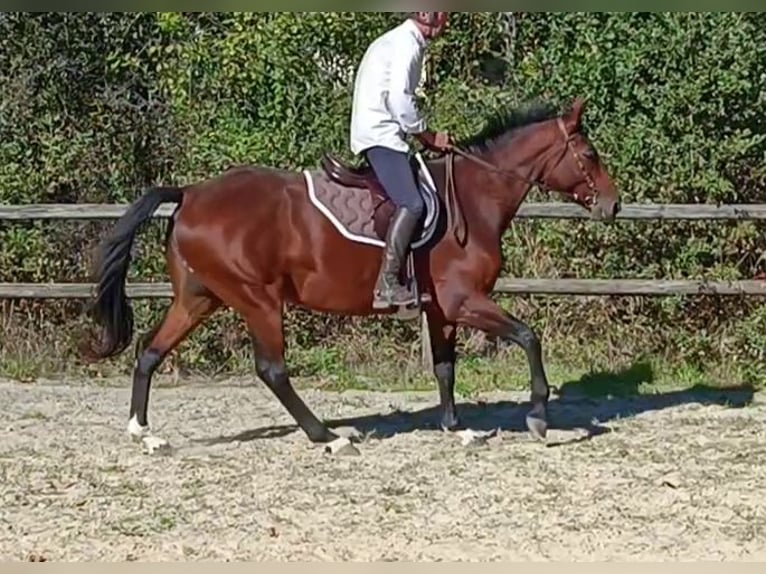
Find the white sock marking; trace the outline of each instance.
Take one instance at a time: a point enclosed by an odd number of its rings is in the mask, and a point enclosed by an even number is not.
[[[137,438],[141,438],[148,434],[149,434],[149,426],[141,426],[138,421],[136,414],[130,420],[127,427],[128,433],[132,436]]]

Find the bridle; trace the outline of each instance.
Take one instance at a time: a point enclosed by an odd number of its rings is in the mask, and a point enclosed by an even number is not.
[[[522,174],[518,170],[501,168],[453,144],[446,152],[447,166],[445,180],[447,206],[448,228],[454,228],[453,213],[461,220],[463,231],[463,241],[458,236],[457,229],[455,229],[456,240],[462,245],[465,238],[465,224],[455,191],[454,174],[454,159],[455,153],[475,163],[490,171],[500,175],[517,179],[548,192],[557,191],[539,176],[529,177]],[[557,125],[564,138],[560,154],[554,166],[559,166],[569,150],[590,192],[584,196],[577,191],[574,195],[574,199],[589,208],[598,203],[599,191],[590,173],[586,168],[573,142],[577,132],[569,133],[562,118],[558,116]],[[557,150],[557,145],[547,152],[550,154]],[[539,162],[544,166],[546,162]]]
[[[599,191],[591,175],[585,166],[579,153],[575,147],[573,142],[575,138],[576,132],[570,134],[566,129],[563,119],[558,117],[557,124],[564,138],[564,145],[561,149],[561,154],[554,165],[558,166],[564,158],[565,154],[569,150],[591,194],[584,196],[578,193],[574,194],[576,200],[589,207],[597,203]],[[448,162],[453,152],[491,171],[501,175],[513,177],[531,185],[536,186],[545,191],[557,191],[539,176],[530,178],[513,169],[500,168],[457,146],[452,145],[447,152]],[[553,147],[548,153],[556,152],[557,147]]]

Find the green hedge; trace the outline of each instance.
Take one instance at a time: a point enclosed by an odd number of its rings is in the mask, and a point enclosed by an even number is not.
[[[145,186],[158,183],[183,183],[210,176],[233,164],[254,163],[294,168],[316,165],[320,153],[328,148],[348,158],[347,139],[353,69],[371,39],[400,20],[396,13],[6,13],[0,22],[0,199],[3,203],[128,202]],[[428,63],[424,107],[433,125],[464,137],[479,129],[493,109],[543,96],[565,106],[576,96],[588,97],[587,126],[627,202],[763,202],[766,188],[764,107],[766,96],[766,14],[754,13],[454,13],[449,33],[434,45]],[[561,361],[611,363],[646,354],[703,366],[732,362],[756,376],[764,365],[766,313],[758,301],[691,298],[595,300],[520,297],[506,303],[543,333],[549,347]],[[505,239],[506,273],[526,277],[750,278],[759,270],[764,235],[759,224],[626,222],[611,227],[582,222],[518,222]],[[89,250],[109,223],[34,223],[2,224],[0,231],[0,281],[87,281]],[[416,326],[376,320],[357,321],[292,312],[289,325],[294,349],[319,345],[333,364],[350,357],[332,346],[339,336],[369,345],[382,337],[391,343],[389,358],[395,358],[415,340]],[[186,366],[222,370],[248,346],[240,325],[229,315],[198,332],[184,350]],[[14,306],[14,327],[45,329],[39,341],[65,341],[55,349],[67,358],[81,305],[28,303]],[[160,250],[161,224],[153,224],[140,240],[130,279],[166,280]],[[163,305],[139,303],[139,327],[147,328]],[[319,368],[295,355],[298,370]],[[3,343],[9,347],[12,335],[6,320]]]

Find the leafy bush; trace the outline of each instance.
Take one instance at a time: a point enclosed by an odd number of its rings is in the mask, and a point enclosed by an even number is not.
[[[257,163],[293,168],[316,165],[319,154],[328,148],[346,157],[353,70],[371,39],[400,20],[396,13],[5,13],[0,19],[0,200],[5,203],[128,202],[147,184],[183,183],[210,176],[236,163]],[[759,203],[766,189],[764,107],[766,96],[766,15],[759,13],[685,13],[455,13],[448,34],[435,43],[428,60],[424,106],[433,125],[464,136],[478,130],[492,109],[542,96],[566,106],[576,96],[588,97],[587,126],[627,202]],[[506,304],[542,332],[549,347],[562,361],[609,363],[652,354],[702,366],[734,361],[752,374],[763,371],[766,314],[758,300],[719,300],[707,298],[596,299],[518,297]],[[758,271],[764,244],[762,225],[750,223],[636,222],[607,227],[586,222],[525,222],[515,222],[504,241],[507,274],[534,277],[750,278]],[[110,222],[4,223],[0,229],[0,281],[87,281],[88,251]],[[352,320],[291,312],[289,326],[295,353],[310,346],[329,348],[340,337],[356,340],[357,358],[370,358],[357,349],[384,338],[394,353],[410,352],[418,332],[415,326],[375,320]],[[205,370],[226,369],[249,346],[238,323],[225,315],[199,331],[184,348],[184,365]],[[80,304],[26,302],[23,307],[45,330],[41,343],[74,333]],[[140,241],[131,280],[166,280],[160,245],[162,226],[155,222]],[[158,319],[163,304],[142,302],[139,324],[145,328]],[[312,363],[295,354],[295,365],[310,371]]]

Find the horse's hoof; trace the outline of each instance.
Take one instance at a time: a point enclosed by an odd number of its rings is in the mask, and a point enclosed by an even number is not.
[[[161,454],[169,454],[171,451],[171,446],[167,441],[159,437],[150,435],[151,436],[146,436],[141,439],[145,452],[150,455]]]
[[[339,438],[343,438],[347,439],[352,442],[359,442],[363,440],[364,436],[362,432],[357,429],[353,427],[338,427],[334,429],[334,433],[338,435]]]
[[[338,434],[336,434],[328,429],[320,431],[313,433],[306,433],[308,438],[311,443],[317,445],[321,445],[328,444],[341,438]]]
[[[329,454],[340,456],[360,456],[360,452],[351,442],[348,438],[341,437],[336,440],[331,442],[326,445],[324,451]]]
[[[133,416],[129,421],[127,427],[127,432],[132,441],[137,443],[142,441],[146,437],[151,435],[150,427],[148,425],[144,426],[140,425],[136,416]]]
[[[440,426],[443,432],[453,432],[461,430],[462,425],[459,419],[456,417],[454,418],[449,418],[441,420]]]
[[[544,441],[547,435],[547,422],[543,419],[529,414],[526,419],[526,425],[532,437],[536,440]]]
[[[497,436],[499,432],[499,429],[495,429],[488,431],[475,431],[471,429],[467,429],[456,433],[460,436],[462,445],[466,447],[477,447],[486,445],[488,440]]]

